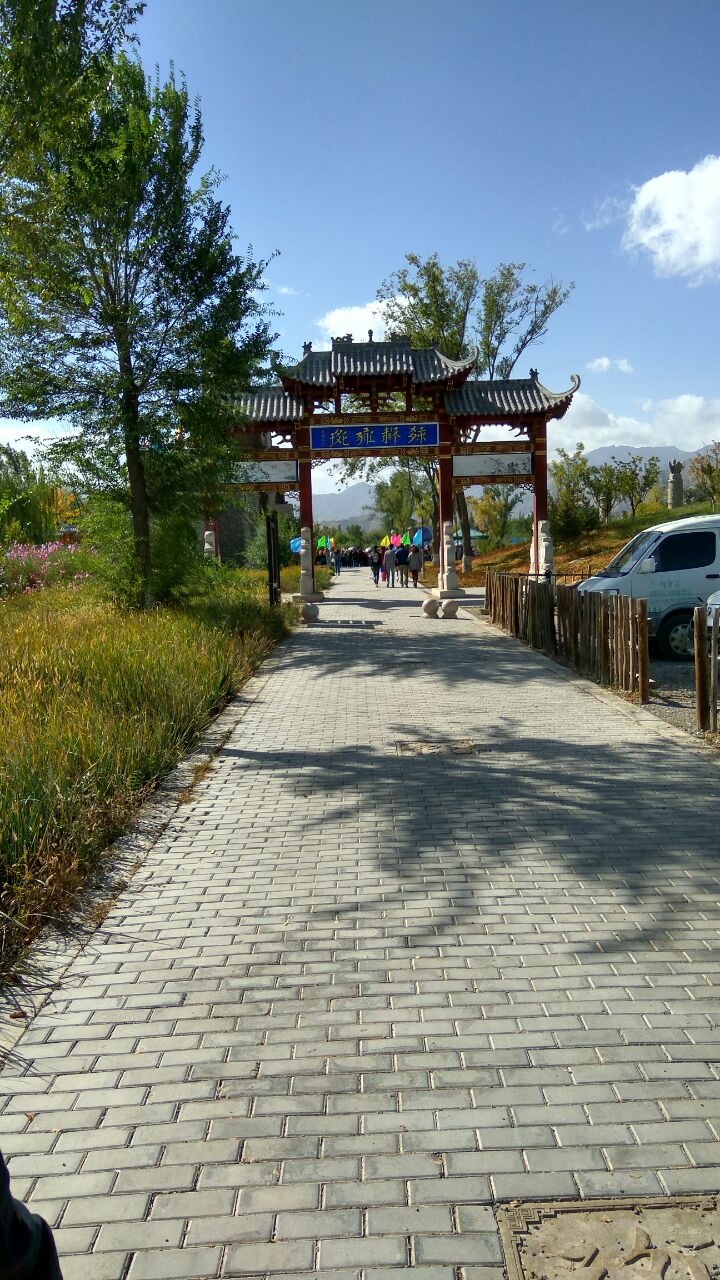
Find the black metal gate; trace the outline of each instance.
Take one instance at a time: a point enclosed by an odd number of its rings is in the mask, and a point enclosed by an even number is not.
[[[278,518],[277,511],[265,514],[268,561],[268,580],[269,600],[270,606],[278,606],[281,601],[280,568],[278,527]]]

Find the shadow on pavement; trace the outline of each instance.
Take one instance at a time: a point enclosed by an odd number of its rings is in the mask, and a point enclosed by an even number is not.
[[[554,674],[529,650],[489,631],[473,634],[418,617],[418,633],[374,631],[370,642],[353,626],[323,632],[321,653],[303,632],[284,652],[282,670],[306,667],[317,672],[317,698],[322,698],[322,682],[335,675],[372,678],[381,671],[407,681],[409,714],[390,725],[395,746],[382,750],[367,744],[263,752],[247,746],[227,746],[219,754],[258,768],[285,772],[303,813],[303,799],[318,789],[335,801],[320,818],[306,813],[306,826],[322,842],[324,821],[349,832],[374,831],[378,869],[387,885],[387,899],[432,900],[432,925],[408,917],[402,933],[409,945],[444,945],[469,926],[481,941],[488,921],[493,920],[493,948],[498,945],[498,923],[508,952],[498,954],[497,965],[510,968],[522,964],[522,951],[514,944],[514,923],[526,938],[530,923],[549,966],[609,961],[619,952],[653,959],[660,949],[668,972],[688,964],[694,953],[693,924],[699,910],[716,909],[720,888],[720,849],[708,789],[718,783],[714,765],[666,738],[653,741],[632,726],[613,737],[612,708],[580,704],[594,740],[586,742],[570,723],[567,738],[530,732],[526,721],[492,712],[479,722],[457,713],[460,706],[471,711],[480,689],[521,684],[532,700],[537,684],[547,691]],[[449,693],[447,738],[419,729],[411,709],[416,701]],[[340,896],[327,910],[327,917],[381,915],[384,894],[343,905]],[[467,755],[448,748],[471,731],[472,745]],[[399,744],[417,744],[423,755],[398,755]],[[555,697],[566,697],[569,687],[558,669]],[[548,903],[567,897],[567,912],[554,913]],[[426,669],[433,677],[428,691],[421,676]]]

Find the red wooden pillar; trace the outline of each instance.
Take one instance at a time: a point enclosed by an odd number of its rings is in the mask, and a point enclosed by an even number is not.
[[[443,526],[446,521],[453,522],[453,477],[452,450],[453,434],[452,427],[439,414],[439,448],[438,457],[439,477],[438,482],[440,517],[440,542],[439,555],[440,573],[439,586],[444,588],[446,574],[448,567],[445,563],[444,530]]]
[[[312,481],[311,462],[307,460],[300,460],[298,465],[299,475],[300,527],[308,527],[312,533],[313,521],[312,494]]]
[[[548,514],[547,452],[547,425],[544,421],[541,426],[534,429],[532,438],[534,478],[533,525],[533,536],[535,568],[539,573],[539,544],[538,527],[540,522],[547,520]]]

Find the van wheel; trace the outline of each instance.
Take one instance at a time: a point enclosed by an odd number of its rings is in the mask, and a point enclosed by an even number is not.
[[[657,640],[661,656],[666,660],[683,661],[690,661],[693,657],[693,645],[691,635],[693,616],[689,611],[676,613],[665,619],[658,629]]]

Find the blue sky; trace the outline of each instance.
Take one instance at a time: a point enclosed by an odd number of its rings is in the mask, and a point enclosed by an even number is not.
[[[544,384],[559,391],[577,371],[584,381],[572,411],[549,435],[552,444],[671,443],[691,449],[720,436],[720,158],[720,7],[715,0],[542,0],[155,0],[149,0],[139,27],[141,57],[149,69],[174,62],[201,101],[206,137],[205,162],[226,174],[223,191],[241,247],[251,242],[258,257],[280,252],[268,269],[269,299],[283,311],[277,322],[285,354],[296,357],[304,339],[326,346],[329,333],[351,331],[364,337],[377,287],[411,252],[437,252],[445,262],[472,256],[489,274],[501,260],[527,261],[537,278],[576,282],[572,298],[516,373],[538,366]]]

